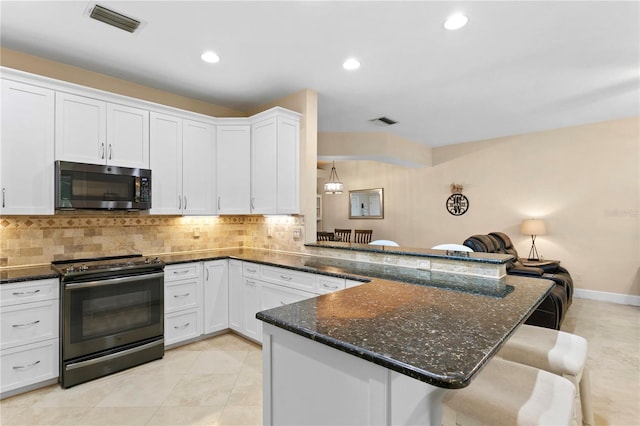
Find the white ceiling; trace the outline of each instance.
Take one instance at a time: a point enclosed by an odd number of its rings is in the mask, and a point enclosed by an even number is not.
[[[0,1],[1,42],[2,46],[244,111],[308,87],[319,93],[319,131],[387,131],[431,147],[640,115],[640,3],[636,1],[500,1],[496,2],[410,1],[280,1],[98,1],[102,5],[145,22],[141,31],[133,35],[88,18],[86,10],[96,2],[78,1]],[[467,26],[457,31],[446,31],[442,25],[447,16],[460,10],[470,18]],[[208,48],[217,52],[222,60],[217,64],[204,64],[199,55]],[[344,71],[341,64],[348,56],[356,56],[363,66],[357,71]],[[383,129],[368,121],[384,115],[400,123]]]

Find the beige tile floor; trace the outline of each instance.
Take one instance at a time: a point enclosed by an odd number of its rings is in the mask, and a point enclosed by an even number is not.
[[[65,390],[51,386],[0,401],[0,424],[5,425],[261,425],[262,405],[262,372],[260,347],[233,334],[226,334],[168,351],[163,359]],[[591,370],[592,394],[597,425],[640,426],[640,308],[580,299],[576,299],[570,309],[562,329],[585,336],[589,342],[589,365]]]

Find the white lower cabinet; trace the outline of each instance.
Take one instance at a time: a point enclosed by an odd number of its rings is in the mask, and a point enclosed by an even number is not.
[[[170,265],[165,268],[165,346],[173,345],[195,339],[201,336],[230,329],[256,342],[262,343],[262,322],[256,318],[257,312],[285,305],[364,283],[362,282],[300,271],[282,267],[261,264],[233,259],[217,260]]]
[[[204,301],[203,305],[204,317],[204,334],[212,333],[228,329],[229,327],[229,291],[228,264],[227,260],[204,261]]]
[[[173,265],[168,265],[165,269],[165,290],[164,294],[165,312],[165,347],[199,337],[203,331],[203,296],[202,262],[195,262]]]
[[[20,388],[39,386],[39,383],[45,384],[59,376],[59,279],[46,279],[40,280],[2,285],[0,296],[0,324],[1,328],[0,343],[0,391],[2,397],[17,393]]]

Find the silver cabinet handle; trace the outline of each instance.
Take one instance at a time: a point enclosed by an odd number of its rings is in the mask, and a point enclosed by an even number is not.
[[[287,305],[286,304],[286,303],[282,301],[280,301],[281,306]]]
[[[99,154],[101,159],[104,159],[105,157],[105,145],[103,142],[100,147],[100,152]]]
[[[40,289],[37,289],[33,291],[19,292],[13,292],[12,295],[20,297],[31,296],[36,294],[40,292]]]
[[[184,294],[179,295],[175,295],[172,297],[177,298],[181,298],[186,297],[190,295],[190,293],[186,293]]]
[[[256,282],[255,284],[255,281],[247,280],[245,282],[246,284],[251,286],[255,286]]]
[[[207,267],[206,272],[206,281],[209,281],[209,270]]]
[[[282,275],[280,275],[281,279],[288,281],[292,280],[292,277],[284,275],[280,274]]]
[[[173,271],[173,274],[176,275],[184,275],[188,273],[190,271],[186,270],[183,270],[179,271]]]
[[[254,210],[255,209],[254,204],[255,197],[251,197],[250,206],[251,210]]]
[[[111,160],[112,158],[112,144],[109,144],[108,149],[108,159]]]
[[[174,326],[174,329],[184,329],[186,328],[191,324],[188,322],[180,326]]]
[[[182,208],[182,197],[180,196],[178,196],[179,204],[178,209],[181,210]]]
[[[339,286],[331,286],[324,283],[322,285],[323,287],[328,289],[335,290],[339,288]]]
[[[12,327],[15,328],[25,328],[30,327],[39,323],[40,321],[41,320],[37,320],[35,321],[30,323],[20,324],[13,324]]]
[[[184,209],[187,210],[187,198],[188,197],[184,196]]]
[[[15,370],[23,370],[31,368],[35,366],[41,362],[42,361],[38,360],[30,364],[21,366],[13,366],[12,368]]]
[[[246,268],[246,270],[250,273],[256,273],[257,271],[256,269]]]
[[[221,204],[221,197],[218,197],[217,203],[217,207],[219,211],[221,207],[220,208]]]
[[[6,188],[2,188],[2,206],[4,209],[5,205],[5,198]]]

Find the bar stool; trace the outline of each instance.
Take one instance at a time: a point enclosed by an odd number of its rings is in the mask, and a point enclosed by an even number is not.
[[[447,426],[455,415],[455,425],[570,425],[573,417],[573,403],[575,395],[575,388],[569,380],[555,374],[529,366],[494,357],[466,388],[453,390],[446,393],[443,399],[443,424]],[[453,416],[446,410],[453,410]]]
[[[589,374],[586,367],[587,351],[587,342],[584,338],[571,333],[529,325],[521,325],[499,351],[497,357],[538,368],[564,377],[570,380],[576,388],[575,408],[574,417],[576,424],[579,424],[578,412],[582,414],[582,425],[591,426],[595,425],[592,407]],[[581,410],[577,409],[579,403]]]

